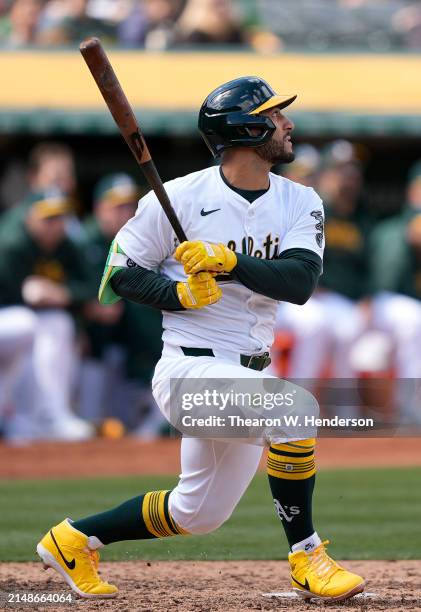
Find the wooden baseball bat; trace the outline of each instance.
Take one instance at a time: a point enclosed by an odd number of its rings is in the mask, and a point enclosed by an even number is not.
[[[85,40],[80,44],[80,51],[112,115],[119,129],[140,167],[148,183],[154,191],[179,241],[183,242],[187,240],[186,235],[172,206],[151,156],[132,109],[104,50],[99,39],[93,37]]]

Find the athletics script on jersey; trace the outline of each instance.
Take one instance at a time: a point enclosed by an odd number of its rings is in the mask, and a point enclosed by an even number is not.
[[[233,251],[238,253],[240,252],[244,255],[252,256],[261,259],[261,258],[269,260],[278,258],[279,256],[280,237],[276,235],[273,239],[271,233],[269,233],[261,244],[261,248],[255,248],[255,240],[253,236],[244,236],[239,244],[234,240],[228,240],[227,247]],[[216,275],[216,282],[230,282],[236,279],[233,274],[229,273],[230,274]],[[256,246],[260,246],[258,242]]]
[[[245,255],[253,256],[257,258],[276,259],[279,255],[280,237],[278,236],[272,237],[271,233],[269,233],[261,245],[257,244],[256,246],[261,248],[255,248],[255,239],[251,236],[244,236],[239,244],[234,240],[228,240],[227,247],[236,252],[240,252]]]

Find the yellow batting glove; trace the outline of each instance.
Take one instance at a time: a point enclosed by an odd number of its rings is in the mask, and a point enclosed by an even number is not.
[[[188,277],[186,282],[177,282],[177,292],[178,298],[182,306],[187,309],[199,309],[217,302],[222,296],[222,291],[218,286],[213,276],[207,272],[202,272]]]
[[[237,265],[237,258],[234,252],[221,243],[215,244],[202,241],[188,241],[180,244],[175,252],[175,259],[184,265],[185,274],[193,274],[202,271],[210,271],[218,273],[229,272]]]

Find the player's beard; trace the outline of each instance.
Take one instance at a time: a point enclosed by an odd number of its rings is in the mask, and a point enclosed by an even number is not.
[[[255,150],[258,156],[265,161],[271,163],[272,166],[281,163],[283,164],[292,162],[295,158],[295,154],[291,151],[286,153],[285,149],[284,140],[280,141],[282,142],[276,141],[273,138],[263,145],[256,148]]]

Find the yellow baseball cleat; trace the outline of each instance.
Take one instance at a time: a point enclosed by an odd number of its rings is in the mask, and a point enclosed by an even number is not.
[[[102,581],[98,574],[99,557],[98,548],[102,545],[96,537],[89,537],[72,527],[68,519],[66,519],[49,531],[37,545],[37,552],[44,564],[44,569],[51,567],[61,574],[72,590],[82,597],[87,598],[110,598],[116,596],[118,590],[116,586]]]
[[[315,550],[309,553],[300,550],[289,554],[289,559],[291,570],[291,580],[293,589],[297,594],[305,599],[315,598],[332,601],[340,601],[351,597],[364,590],[365,582],[363,578],[358,575],[346,570],[327,555],[325,545],[329,544],[328,539],[319,545]]]

